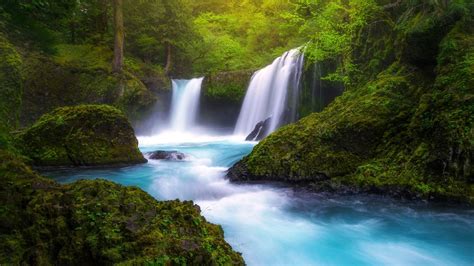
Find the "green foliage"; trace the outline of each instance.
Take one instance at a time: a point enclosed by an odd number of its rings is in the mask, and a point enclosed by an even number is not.
[[[101,46],[87,45],[89,44],[81,45],[72,45],[63,44],[55,46],[56,53],[53,57],[56,63],[60,65],[66,65],[71,67],[80,68],[87,70],[94,71],[100,70],[107,71],[111,71],[111,66],[110,62],[112,59],[113,54],[111,50],[106,47]]]
[[[288,19],[289,14],[293,8],[291,1],[236,1],[232,0],[224,3],[216,3],[212,1],[200,1],[204,3],[195,3],[196,17],[193,23],[197,34],[195,42],[189,43],[185,51],[188,59],[190,58],[194,67],[193,71],[199,73],[216,73],[222,71],[232,71],[244,69],[252,69],[260,67],[271,62],[276,55],[280,55],[283,51],[301,45],[301,41],[296,37],[297,29]]]
[[[239,253],[234,252],[225,241],[221,227],[207,222],[200,214],[199,207],[191,202],[169,201],[159,202],[138,188],[121,186],[105,180],[82,181],[62,186],[33,172],[18,158],[0,149],[0,233],[0,264],[27,264],[33,262],[44,265],[55,264],[80,265],[91,264],[120,264],[124,265],[151,264],[220,265],[243,265],[244,263]]]
[[[173,55],[185,47],[187,41],[191,40],[193,36],[191,11],[185,0],[162,0],[158,1],[125,1],[125,24],[127,35],[126,41],[131,52],[146,62],[165,65],[167,52],[167,46],[170,45],[174,48]]]
[[[65,107],[59,108],[48,114],[42,116],[38,121],[19,136],[19,146],[25,156],[29,157],[35,166],[86,166],[141,163],[146,161],[138,148],[138,143],[131,126],[122,112],[112,107],[104,105],[82,105],[74,107]]]
[[[310,40],[306,45],[305,54],[310,61],[323,61],[329,59],[335,59],[339,61],[339,68],[329,78],[342,81],[348,85],[352,84],[352,73],[358,69],[357,63],[353,57],[354,48],[360,43],[367,41],[359,38],[361,30],[371,22],[376,23],[383,23],[387,18],[380,15],[380,7],[375,0],[368,1],[364,0],[336,1],[324,1],[298,1],[296,13],[292,15],[292,21],[300,25],[300,34],[307,36]],[[375,17],[382,21],[375,22]]]

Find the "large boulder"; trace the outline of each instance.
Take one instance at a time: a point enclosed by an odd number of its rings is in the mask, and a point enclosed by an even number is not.
[[[2,207],[0,213],[0,265],[111,265],[115,264],[134,265],[244,265],[241,254],[233,251],[230,245],[225,242],[222,227],[207,222],[201,214],[199,207],[190,201],[158,201],[140,189],[132,187],[125,187],[108,181],[100,180],[79,181],[68,185],[62,185],[36,174],[19,159],[0,149],[0,203]]]
[[[104,105],[78,105],[80,106],[58,108],[52,112],[42,116],[38,121],[19,136],[19,146],[23,153],[32,160],[33,165],[42,167],[53,166],[92,166],[115,165],[144,163],[146,161],[138,148],[138,142],[135,136],[134,131],[127,119],[122,112],[110,106]]]

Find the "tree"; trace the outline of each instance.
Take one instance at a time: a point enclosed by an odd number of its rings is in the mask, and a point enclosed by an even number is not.
[[[113,66],[112,68],[114,73],[120,73],[123,71],[124,57],[124,36],[123,13],[123,0],[113,0],[114,16],[114,40],[115,38],[114,47],[114,51]]]

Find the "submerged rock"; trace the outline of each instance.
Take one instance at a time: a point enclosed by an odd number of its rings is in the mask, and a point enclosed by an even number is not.
[[[263,121],[261,121],[258,123],[256,125],[253,131],[246,137],[246,141],[257,141],[261,140],[267,136],[271,120],[271,116]]]
[[[179,261],[179,265],[245,265],[241,255],[233,250],[229,244],[225,242],[222,227],[207,222],[201,214],[199,207],[191,201],[158,201],[139,188],[122,186],[106,180],[82,180],[71,184],[61,185],[49,179],[39,176],[15,156],[0,150],[0,203],[2,207],[0,214],[0,265],[11,265],[35,264],[42,265],[143,265],[147,264],[172,265]]]
[[[149,155],[149,159],[158,160],[163,160],[180,161],[185,160],[187,156],[183,153],[176,151],[163,151],[159,150],[161,151],[156,151],[148,153],[147,154]]]
[[[104,105],[82,105],[78,106],[58,108],[52,112],[41,117],[38,121],[19,136],[20,148],[22,152],[32,160],[33,165],[42,167],[71,166],[96,166],[130,164],[144,163],[146,160],[138,148],[138,142],[135,136],[134,131],[127,119],[122,112],[110,106]]]

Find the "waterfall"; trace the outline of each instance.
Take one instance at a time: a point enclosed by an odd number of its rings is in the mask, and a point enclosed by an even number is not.
[[[250,82],[241,110],[234,132],[237,135],[249,135],[258,123],[264,121],[269,118],[269,123],[265,129],[267,134],[271,133],[283,124],[294,122],[297,118],[297,108],[299,100],[300,81],[303,64],[303,55],[300,51],[300,47],[284,53],[282,56],[274,60],[272,64],[255,72]]]
[[[170,123],[172,131],[182,132],[190,128],[194,125],[198,111],[200,94],[202,82],[204,78],[202,77],[189,80],[172,80],[172,100],[170,118]]]

